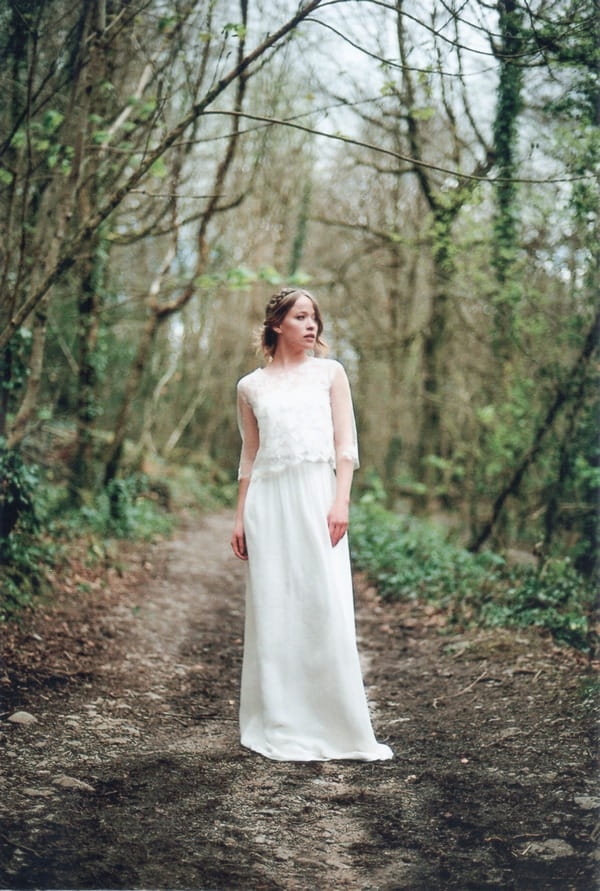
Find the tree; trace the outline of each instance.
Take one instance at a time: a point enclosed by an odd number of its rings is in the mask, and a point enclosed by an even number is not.
[[[25,16],[16,1],[7,3],[2,13],[8,26],[3,52],[12,65],[12,100],[5,108],[4,132],[9,134],[0,150],[4,188],[4,245],[0,329],[0,348],[14,353],[14,340],[24,324],[34,319],[28,383],[7,431],[10,448],[22,442],[35,409],[42,373],[49,301],[68,271],[88,257],[88,271],[82,271],[86,299],[81,300],[81,369],[78,465],[86,464],[87,447],[85,430],[90,428],[90,353],[97,328],[98,299],[90,291],[97,252],[99,230],[147,182],[161,178],[166,156],[176,171],[181,161],[180,142],[230,85],[237,83],[237,106],[239,111],[246,82],[321,1],[313,0],[245,53],[247,7],[242,1],[240,23],[224,23],[221,47],[214,47],[214,5],[186,4],[170,15],[157,14],[147,5],[86,5],[81,9],[66,7],[60,2],[35,4]],[[183,307],[195,291],[192,279],[175,300],[162,304],[151,294],[151,311],[118,420],[115,440],[107,458],[105,480],[115,475],[131,400],[159,321]],[[183,58],[186,29],[194,19],[203,21],[204,51],[186,106],[177,110],[178,118],[164,126],[171,115],[165,110],[181,73],[188,77]],[[198,226],[197,274],[206,254],[207,227],[215,212],[224,209],[219,192],[236,148],[236,124],[223,155],[215,160],[214,192]],[[128,50],[149,15],[155,31],[145,32],[146,59],[142,66]],[[222,63],[226,42],[238,41],[237,63],[225,74]],[[146,230],[148,238],[159,229],[164,209]],[[165,259],[153,279],[156,286],[170,265]],[[49,23],[59,12],[61,27],[55,32]],[[65,43],[68,66],[57,63]],[[175,234],[178,226],[175,213],[169,231]],[[174,197],[163,203],[174,209]],[[5,376],[11,376],[5,359]],[[101,79],[110,72],[112,80]]]

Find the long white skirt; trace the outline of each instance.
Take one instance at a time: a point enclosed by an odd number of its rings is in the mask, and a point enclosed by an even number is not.
[[[329,464],[306,462],[278,473],[252,480],[247,495],[244,522],[249,557],[247,581],[245,631],[240,710],[241,744],[274,760],[289,761],[344,759],[375,760],[392,758],[390,747],[376,742],[371,725],[356,646],[352,585],[347,536],[332,549],[326,519],[334,496],[335,478]]]

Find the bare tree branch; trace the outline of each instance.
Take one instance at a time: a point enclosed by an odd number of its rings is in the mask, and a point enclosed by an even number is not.
[[[439,165],[364,141],[339,134],[327,132],[314,128],[298,124],[289,119],[284,119],[229,110],[211,110],[204,113],[208,115],[234,115],[239,114],[245,118],[288,127],[348,144],[359,146],[380,154],[384,154],[412,164],[415,169],[420,168],[440,172],[458,179],[476,182],[499,183],[508,181],[518,183],[541,184],[548,184],[580,181],[594,178],[593,174],[584,174],[571,177],[547,177],[543,178],[525,177],[513,178],[509,180],[505,178],[489,176],[481,172],[473,172],[469,173]]]
[[[308,16],[323,0],[312,0],[278,29],[271,34],[212,87],[199,102],[195,103],[190,110],[147,155],[124,183],[114,191],[96,213],[83,224],[73,238],[63,244],[57,262],[41,284],[23,303],[16,311],[0,335],[0,350],[6,346],[16,331],[52,287],[75,262],[78,253],[98,227],[122,202],[127,195],[138,185],[153,165],[207,109],[213,102],[257,60]]]

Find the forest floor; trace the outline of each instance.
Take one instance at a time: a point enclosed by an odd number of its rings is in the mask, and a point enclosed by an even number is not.
[[[171,539],[154,546],[123,546],[119,570],[88,567],[82,553],[59,581],[60,601],[36,611],[6,636],[0,683],[0,755],[4,769],[0,787],[0,888],[21,889],[282,889],[289,891],[353,889],[591,889],[597,886],[600,791],[595,778],[594,705],[597,683],[589,659],[531,630],[458,631],[445,628],[444,617],[425,604],[382,603],[360,577],[356,579],[359,646],[377,737],[394,747],[392,762],[277,763],[243,749],[238,740],[237,702],[242,650],[244,567],[229,553],[230,513],[189,519]],[[18,724],[8,720],[18,709],[34,716],[36,723]]]

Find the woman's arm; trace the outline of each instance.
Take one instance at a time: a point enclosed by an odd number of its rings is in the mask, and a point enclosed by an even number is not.
[[[346,533],[348,528],[349,518],[350,493],[354,468],[352,460],[343,459],[336,464],[336,491],[334,500],[327,517],[329,531],[332,547],[336,546]]]
[[[358,466],[358,452],[356,438],[356,430],[350,389],[347,377],[342,366],[337,364],[331,386],[331,401],[336,459],[336,491],[333,503],[328,516],[328,525],[332,546],[336,545],[347,532],[349,516],[350,494],[354,469]]]
[[[259,445],[259,435],[258,426],[253,411],[240,392],[238,390],[238,401],[237,406],[239,427],[242,438],[242,446],[239,469],[239,483],[237,504],[233,531],[231,541],[231,545],[235,554],[240,559],[247,561],[248,557],[243,520],[245,503],[250,480],[250,475]]]
[[[239,482],[237,506],[231,543],[234,553],[239,559],[246,560],[248,559],[247,549],[244,528],[243,516],[244,508],[248,487],[250,482],[249,478],[241,478]]]

